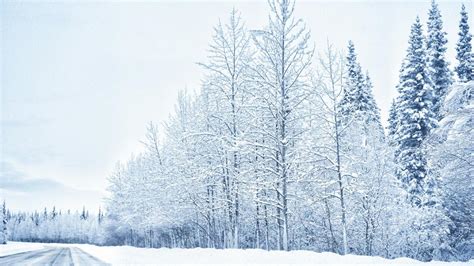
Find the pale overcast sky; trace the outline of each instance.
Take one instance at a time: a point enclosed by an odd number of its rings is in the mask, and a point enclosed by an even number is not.
[[[125,160],[132,154],[142,150],[139,140],[143,138],[147,121],[164,121],[173,110],[178,90],[185,88],[198,89],[203,73],[196,62],[205,61],[207,48],[215,25],[219,19],[226,20],[233,5],[241,12],[248,28],[253,29],[261,28],[267,21],[267,1],[211,1],[147,2],[83,1],[64,2],[52,1],[17,2],[5,0],[0,3],[1,29],[1,111],[0,198],[5,198],[12,209],[31,209],[56,206],[63,209],[77,209],[85,205],[91,209],[97,209],[105,192],[107,177],[118,160]],[[298,1],[295,14],[306,22],[317,50],[323,49],[327,38],[338,48],[344,49],[349,39],[354,40],[362,67],[370,72],[374,85],[374,93],[385,120],[390,101],[394,96],[400,65],[405,54],[410,26],[418,14],[425,23],[430,1]],[[448,34],[448,55],[453,66],[461,1],[439,1],[445,30]],[[464,1],[470,13],[470,21],[472,26],[472,1]]]

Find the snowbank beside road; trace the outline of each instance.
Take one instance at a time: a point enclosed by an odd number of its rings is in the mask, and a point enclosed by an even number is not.
[[[224,250],[214,249],[203,249],[199,248],[189,249],[171,249],[163,248],[157,249],[143,248],[139,248],[127,246],[113,247],[101,247],[90,245],[77,245],[86,252],[106,262],[114,264],[213,264],[217,265],[238,264],[282,264],[286,265],[313,264],[319,265],[323,264],[332,265],[336,264],[353,265],[382,265],[389,264],[394,265],[398,264],[409,265],[473,265],[474,261],[468,262],[431,262],[427,263],[407,258],[400,258],[392,260],[376,257],[349,255],[343,256],[333,253],[324,252],[320,253],[309,251],[269,251],[253,249],[241,250],[243,249],[228,249]]]
[[[167,248],[154,249],[138,248],[126,246],[103,249],[91,246],[83,249],[87,252],[105,261],[113,263],[123,263],[127,264],[131,263],[144,264],[150,263],[179,264],[266,264],[324,264],[349,263],[360,263],[364,264],[373,263],[380,263],[384,259],[367,257],[351,256],[344,257],[331,253],[318,253],[306,251],[293,251],[289,252],[256,250],[251,249],[247,250],[230,249],[224,250],[194,248],[196,249],[165,249]],[[414,262],[410,260],[403,260],[410,264]]]
[[[36,250],[43,249],[45,245],[45,244],[41,243],[37,243],[17,242],[9,242],[5,245],[0,245],[0,257],[14,254],[19,253]]]
[[[224,250],[214,249],[203,249],[199,248],[191,249],[170,249],[164,248],[156,249],[125,246],[112,247],[110,246],[98,246],[83,244],[28,243],[16,242],[10,242],[6,245],[0,245],[0,256],[9,255],[50,246],[62,246],[77,247],[102,261],[116,265],[133,264],[137,265],[148,264],[157,264],[161,265],[178,264],[213,264],[217,265],[240,264],[264,264],[297,265],[306,264],[319,265],[323,264],[330,265],[340,264],[347,265],[386,265],[384,264],[396,265],[473,265],[474,261],[466,262],[430,262],[426,263],[406,258],[400,258],[392,260],[376,257],[349,255],[343,256],[332,253],[320,253],[309,251],[292,251],[288,252],[280,251],[270,251],[251,249],[246,250],[236,249],[228,249]]]

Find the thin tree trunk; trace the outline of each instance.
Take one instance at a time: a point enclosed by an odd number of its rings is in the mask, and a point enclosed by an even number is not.
[[[259,212],[258,194],[258,192],[257,191],[256,210],[256,239],[255,248],[260,248],[260,231]]]
[[[331,213],[328,204],[327,199],[324,200],[326,209],[328,222],[330,234],[331,236],[331,246],[332,252],[336,252],[337,243],[336,240],[334,233],[333,226],[332,227]]]
[[[270,250],[269,241],[269,228],[268,213],[267,206],[268,205],[264,204],[264,211],[265,233],[265,248],[267,251]]]

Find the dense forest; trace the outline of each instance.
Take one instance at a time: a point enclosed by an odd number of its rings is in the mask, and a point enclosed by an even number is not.
[[[7,210],[4,203],[3,211],[9,240],[32,242],[61,243],[82,243],[101,244],[105,243],[103,222],[106,215],[99,209],[98,214],[91,214],[84,207],[82,211],[74,211],[68,210],[64,212],[53,207],[49,212],[47,208],[41,211],[13,213]]]
[[[387,257],[409,257],[421,260],[466,260],[474,258],[473,216],[474,188],[474,145],[472,141],[474,122],[474,57],[467,13],[462,4],[456,47],[456,61],[452,70],[446,56],[448,42],[438,4],[432,1],[425,26],[418,17],[410,29],[405,57],[401,62],[397,97],[392,101],[387,128],[383,127],[368,71],[359,64],[355,43],[349,41],[346,51],[337,50],[329,41],[317,52],[312,45],[309,31],[302,20],[294,16],[295,3],[287,0],[269,1],[269,21],[263,29],[247,30],[238,11],[232,10],[227,22],[216,25],[207,61],[200,63],[205,77],[198,91],[180,91],[174,112],[164,124],[149,123],[144,141],[145,151],[118,164],[111,175],[106,214],[88,215],[86,211],[56,213],[57,210],[28,213],[10,213],[3,207],[4,229],[10,240],[60,242],[72,242],[150,247],[256,248],[270,250],[308,250]]]

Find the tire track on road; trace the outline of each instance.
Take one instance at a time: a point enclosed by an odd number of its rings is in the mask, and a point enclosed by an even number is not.
[[[71,252],[75,255],[72,257],[77,258],[75,259],[79,261],[73,261],[79,265],[85,265],[83,264],[92,265],[111,265],[102,261],[86,252],[81,249],[76,247],[72,247],[71,250]]]
[[[15,254],[0,257],[0,265],[18,265],[22,263],[25,263],[29,261],[33,261],[39,258],[43,257],[54,250],[55,249],[48,248],[44,248],[44,249],[33,251],[23,252]]]
[[[0,266],[19,265],[52,265],[50,266],[59,265],[98,265],[110,265],[76,247],[49,247],[39,250],[18,253],[0,257]]]

